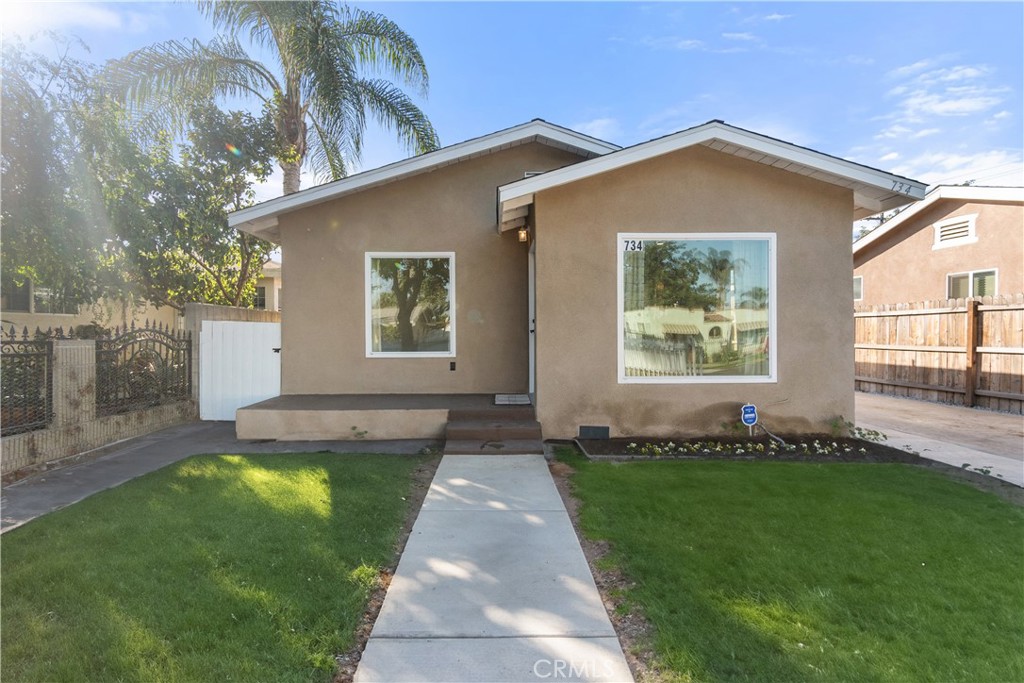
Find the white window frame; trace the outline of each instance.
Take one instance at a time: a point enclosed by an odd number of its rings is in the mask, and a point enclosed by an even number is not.
[[[967,214],[945,219],[934,224],[933,250],[941,249],[976,243],[978,240],[976,232],[976,221],[978,214]],[[943,229],[952,225],[965,222],[965,220],[968,224],[968,235],[964,237],[951,240],[940,241],[940,237]]]
[[[430,252],[401,251],[397,252],[366,252],[364,274],[365,301],[364,320],[366,358],[452,358],[456,356],[456,269],[455,252]],[[449,352],[428,351],[424,352],[386,352],[373,350],[371,274],[373,258],[388,258],[392,259],[405,258],[449,258],[450,334]]]
[[[973,276],[978,273],[982,273],[993,272],[995,281],[994,290],[991,296],[997,296],[999,289],[999,279],[998,268],[992,268],[982,268],[969,271],[963,271],[947,273],[945,279],[946,296],[947,300],[952,298],[950,288],[950,278],[956,276],[967,276],[969,289],[969,294],[966,298],[975,298]]]
[[[616,335],[618,384],[661,384],[684,385],[715,384],[765,384],[778,382],[778,370],[777,365],[779,344],[777,320],[777,263],[776,232],[709,233],[622,232],[617,234],[615,243],[617,275],[617,326]],[[768,331],[769,345],[769,376],[696,376],[674,377],[628,377],[625,373],[625,357],[624,306],[625,302],[624,279],[624,245],[625,240],[662,240],[666,241],[733,240],[768,241],[769,327]]]
[[[859,298],[854,292],[854,301],[863,301],[864,295],[863,276],[859,276],[855,275],[853,278],[855,284],[859,279],[860,283],[860,294]]]

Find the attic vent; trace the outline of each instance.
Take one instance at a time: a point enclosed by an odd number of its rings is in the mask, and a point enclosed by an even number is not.
[[[524,173],[524,178],[529,178],[541,175],[545,173],[544,171],[527,171],[525,172]]]
[[[977,242],[975,227],[977,214],[954,217],[934,224],[935,233],[933,249],[936,249]]]

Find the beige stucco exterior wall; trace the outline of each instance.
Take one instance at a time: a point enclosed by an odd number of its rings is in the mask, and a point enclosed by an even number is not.
[[[866,305],[943,300],[947,294],[947,274],[997,268],[997,294],[1012,294],[1024,292],[1024,205],[1017,203],[979,203],[944,198],[889,234],[864,248],[854,259],[854,274],[863,278],[863,299],[855,303]],[[941,220],[977,213],[976,226],[977,242],[934,250],[934,224]]]
[[[527,247],[513,233],[497,234],[496,187],[523,177],[524,172],[557,168],[578,160],[573,154],[533,142],[470,160],[279,217],[283,277],[290,284],[282,290],[282,394],[381,393],[470,393],[521,392],[527,389]],[[365,348],[365,253],[378,251],[455,252],[455,292],[456,358],[367,358]]]
[[[853,323],[850,284],[852,265],[849,242],[853,200],[848,190],[699,147],[680,151],[538,194],[535,205],[537,244],[537,408],[546,438],[572,438],[580,425],[609,425],[613,435],[672,435],[718,433],[723,422],[737,423],[742,403],[755,403],[767,428],[784,432],[828,431],[830,421],[839,414],[853,420]],[[778,382],[770,384],[619,384],[617,368],[617,232],[773,232],[777,234],[778,334],[771,344],[778,354]]]
[[[77,314],[30,313],[21,311],[0,311],[5,333],[13,323],[20,335],[26,326],[32,334],[37,327],[44,331],[50,328],[56,330],[59,326],[66,332],[71,328],[95,322],[112,329],[117,326],[125,327],[133,322],[138,326],[143,326],[148,320],[154,327],[158,324],[178,330],[180,324],[178,311],[168,306],[160,307],[143,302],[134,307],[129,306],[126,310],[120,301],[102,300],[94,304],[81,306]]]

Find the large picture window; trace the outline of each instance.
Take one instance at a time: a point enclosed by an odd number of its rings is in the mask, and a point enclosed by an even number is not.
[[[619,233],[617,246],[619,279],[618,308],[619,383],[655,383],[776,382],[775,341],[775,235],[771,233],[705,233],[695,234]]]
[[[455,355],[454,284],[454,253],[390,253],[368,253],[366,257],[366,335],[367,357],[446,357]]]

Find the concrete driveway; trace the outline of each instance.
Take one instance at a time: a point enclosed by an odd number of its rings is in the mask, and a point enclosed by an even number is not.
[[[988,470],[990,475],[1024,487],[1024,417],[1016,415],[867,393],[856,392],[856,426],[881,431],[887,435],[886,445],[918,453],[922,456],[958,467],[967,463],[973,471]]]

